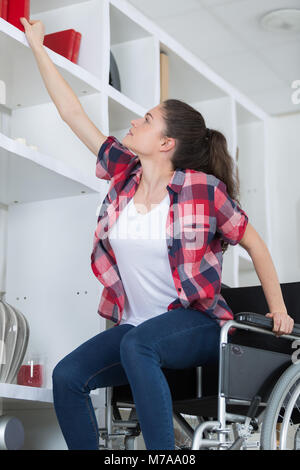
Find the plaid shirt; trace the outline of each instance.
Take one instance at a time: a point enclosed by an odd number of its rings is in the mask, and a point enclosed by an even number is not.
[[[195,309],[208,315],[219,323],[220,327],[227,321],[233,318],[233,313],[220,293],[223,255],[221,245],[221,239],[235,246],[242,238],[248,222],[248,216],[227,193],[225,184],[213,175],[190,169],[176,169],[167,187],[170,199],[170,204],[166,226],[166,241],[169,261],[174,283],[178,296],[172,303],[167,306],[167,311],[181,307]],[[96,177],[110,181],[109,190],[101,206],[94,235],[91,265],[94,274],[104,287],[98,309],[99,314],[119,325],[121,320],[125,301],[125,293],[114,253],[109,242],[108,234],[121,212],[134,195],[138,187],[142,171],[142,167],[139,158],[113,136],[109,136],[100,148],[96,165]]]

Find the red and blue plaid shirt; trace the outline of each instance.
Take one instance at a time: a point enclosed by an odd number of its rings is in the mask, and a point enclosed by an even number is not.
[[[178,296],[172,303],[167,306],[167,311],[181,307],[195,309],[208,315],[219,323],[220,327],[227,321],[233,319],[233,313],[220,293],[223,255],[221,244],[221,238],[233,246],[239,243],[243,236],[248,222],[248,216],[227,193],[225,184],[213,175],[190,169],[176,169],[167,187],[170,199],[170,204],[166,226],[166,241],[171,271]],[[108,136],[100,148],[96,165],[96,177],[110,181],[109,190],[101,206],[94,235],[91,265],[94,274],[104,287],[98,309],[99,314],[119,325],[121,320],[125,301],[125,293],[118,268],[116,259],[108,238],[109,231],[118,218],[121,212],[137,191],[142,172],[142,167],[138,157],[113,136]]]

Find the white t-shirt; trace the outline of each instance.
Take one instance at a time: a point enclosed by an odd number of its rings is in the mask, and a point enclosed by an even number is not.
[[[127,323],[136,326],[144,321],[167,311],[167,306],[178,297],[172,275],[168,254],[166,235],[166,224],[169,207],[169,193],[159,205],[152,205],[151,210],[145,214],[140,214],[132,198],[123,210],[109,232],[108,237],[116,258],[117,264],[125,291],[125,304],[121,324]]]

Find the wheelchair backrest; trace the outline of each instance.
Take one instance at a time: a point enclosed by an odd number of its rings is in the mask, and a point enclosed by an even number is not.
[[[265,298],[262,285],[256,286],[232,288],[222,286],[221,293],[234,314],[242,312],[252,312],[264,315],[269,312],[268,305]],[[284,338],[277,338],[274,336],[250,332],[243,330],[237,330],[232,337],[230,341],[234,343],[283,353],[288,354],[292,354],[293,350],[291,347],[292,342]],[[293,282],[291,283],[282,283],[280,284],[285,304],[289,315],[294,319],[295,323],[300,323],[300,282]]]

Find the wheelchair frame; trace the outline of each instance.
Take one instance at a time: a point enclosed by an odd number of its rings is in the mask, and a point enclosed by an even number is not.
[[[198,450],[202,448],[217,448],[217,450],[223,450],[228,449],[233,450],[255,448],[260,448],[260,440],[253,443],[246,443],[253,429],[262,423],[262,417],[268,404],[267,402],[262,402],[260,396],[255,395],[251,401],[247,400],[233,399],[226,397],[223,392],[224,368],[224,356],[223,351],[229,343],[228,338],[228,331],[232,328],[246,330],[253,332],[275,336],[274,332],[261,327],[254,326],[246,324],[241,321],[229,320],[223,326],[220,333],[218,377],[218,413],[217,420],[201,421],[202,416],[197,416],[199,423],[194,430],[179,412],[173,411],[173,416],[175,420],[192,441],[192,450]],[[129,420],[114,419],[112,413],[112,401],[113,387],[106,387],[106,396],[105,419],[106,427],[99,429],[100,435],[105,441],[105,446],[99,446],[100,449],[112,449],[112,440],[123,435],[125,439],[125,450],[135,450],[135,440],[140,435],[141,431],[135,412],[135,404],[129,403],[118,402],[117,406],[131,409]],[[247,415],[228,413],[226,409],[228,404],[249,406]],[[201,376],[202,366],[197,366],[197,394],[196,399],[201,399]],[[291,334],[289,335],[281,335],[282,338],[293,340],[299,340],[299,336]],[[218,438],[205,438],[211,433],[217,434]],[[259,406],[265,409],[256,417],[255,417]],[[122,430],[113,434],[112,431],[113,426]],[[234,440],[229,440],[228,435],[233,432]],[[225,424],[230,421],[231,428]]]

